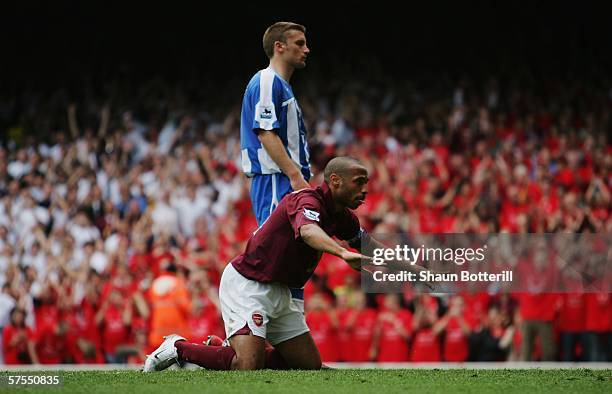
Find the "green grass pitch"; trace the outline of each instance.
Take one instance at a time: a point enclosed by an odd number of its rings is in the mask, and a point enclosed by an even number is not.
[[[587,369],[555,370],[528,369],[522,370],[418,369],[358,370],[343,369],[316,371],[272,371],[268,370],[249,372],[193,370],[176,370],[146,374],[136,371],[114,371],[58,372],[63,375],[64,385],[58,388],[14,388],[0,387],[0,392],[15,392],[84,393],[88,394],[101,393],[144,393],[148,394],[163,393],[181,394],[202,393],[311,393],[321,394],[370,392],[379,394],[416,392],[435,393],[475,392],[516,393],[548,392],[553,393],[612,393],[612,370],[591,370]]]

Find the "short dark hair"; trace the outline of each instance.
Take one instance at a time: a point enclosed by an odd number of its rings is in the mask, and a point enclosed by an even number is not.
[[[302,25],[296,23],[290,22],[277,22],[267,28],[263,36],[263,49],[267,56],[271,59],[274,54],[274,43],[277,41],[286,42],[286,38],[285,34],[287,31],[294,30],[300,31],[305,34],[306,28]]]
[[[341,157],[336,157],[330,160],[325,167],[324,172],[324,178],[325,182],[329,183],[330,177],[333,173],[340,175],[344,175],[348,169],[356,165],[364,167],[363,163],[358,159],[348,156],[339,156]]]

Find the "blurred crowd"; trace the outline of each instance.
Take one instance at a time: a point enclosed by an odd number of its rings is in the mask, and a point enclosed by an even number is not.
[[[48,96],[26,93],[12,100],[2,100],[2,114],[18,114],[0,136],[0,319],[3,363],[141,363],[150,347],[158,345],[162,335],[175,331],[193,341],[205,341],[209,334],[223,335],[217,288],[223,267],[239,253],[256,226],[249,199],[249,182],[239,167],[239,93],[231,105],[206,104],[174,87],[155,80],[129,95],[108,100],[87,94],[75,104],[61,90]],[[326,85],[322,79],[296,90],[308,126],[315,185],[322,181],[321,170],[330,157],[347,154],[360,158],[371,171],[367,202],[356,211],[364,227],[374,233],[492,233],[611,232],[612,144],[612,91],[577,80],[548,81],[539,86],[504,80],[472,81],[466,78],[433,90],[411,82],[348,83]],[[306,318],[324,361],[490,361],[521,360],[612,361],[612,298],[609,293],[561,294],[366,294],[360,290],[359,276],[340,260],[325,254],[306,290]]]

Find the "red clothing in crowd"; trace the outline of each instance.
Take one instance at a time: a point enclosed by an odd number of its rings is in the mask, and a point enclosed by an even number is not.
[[[359,283],[359,273],[355,271],[343,260],[333,255],[324,252],[315,271],[316,274],[327,279],[326,282],[327,286],[332,290],[337,288],[346,284],[346,280],[348,276],[354,276],[356,280],[356,283]]]
[[[554,178],[554,181],[558,184],[566,188],[567,189],[571,189],[575,182],[574,176],[574,172],[571,168],[567,167],[565,167],[558,172]]]
[[[439,226],[441,219],[441,211],[439,208],[429,207],[422,207],[419,211],[419,228],[421,233],[439,233]]]
[[[135,278],[142,278],[146,272],[153,269],[155,273],[158,269],[157,265],[153,266],[154,260],[150,253],[134,253],[129,257],[128,262],[129,271],[133,274]]]
[[[557,301],[558,295],[547,293],[536,294],[526,293],[522,293],[520,296],[520,301],[521,315],[524,320],[549,321],[553,321],[557,307]]]
[[[521,311],[521,315],[524,320],[549,321],[553,321],[557,310],[559,295],[546,292],[554,288],[556,281],[559,280],[558,273],[551,256],[546,256],[545,266],[538,269],[535,262],[530,259],[526,259],[519,262],[518,267],[518,278],[521,282],[523,288],[529,292],[517,294]]]
[[[19,328],[12,325],[4,326],[2,333],[2,348],[4,355],[4,362],[7,364],[29,364],[33,361],[30,359],[27,347],[27,341],[35,341],[35,334],[29,327]],[[25,335],[25,338],[23,338],[12,345],[11,344],[14,338],[19,335]]]
[[[40,328],[44,326],[53,324],[57,322],[59,318],[59,311],[58,307],[54,304],[45,304],[38,306],[35,310],[36,329],[40,330]]]
[[[402,337],[396,327],[396,322],[400,323],[404,331],[411,332],[412,322],[412,313],[406,310],[399,310],[394,312],[386,311],[381,313],[391,313],[393,316],[392,321],[380,321],[380,329],[379,352],[377,361],[382,362],[403,362],[409,360],[409,354],[408,339]]]
[[[424,328],[417,331],[414,335],[412,346],[411,361],[418,362],[437,362],[441,361],[440,352],[440,343],[438,335],[434,333],[432,328]]]
[[[463,331],[459,322],[459,318],[455,317],[451,317],[446,327],[445,332],[444,345],[443,350],[444,360],[454,362],[462,362],[467,360],[469,349],[468,336]]]
[[[62,328],[65,328],[60,326],[67,323],[63,322],[55,322],[46,324],[37,328],[36,337],[36,350],[40,364],[59,364],[68,359],[74,356],[74,349],[73,344],[69,343],[69,331],[61,332]]]
[[[96,306],[85,300],[83,300],[78,311],[74,315],[74,329],[78,332],[78,336],[94,343],[100,348],[101,343],[101,339],[99,327],[95,323],[95,317],[97,310]]]
[[[206,314],[202,314],[198,316],[191,316],[188,320],[189,327],[191,332],[190,341],[194,343],[203,343],[208,337],[208,335],[216,335],[222,337],[224,334],[218,322],[219,318],[216,314],[212,315]]]
[[[372,339],[376,325],[377,311],[371,308],[367,308],[360,311],[351,310],[354,321],[350,330],[349,329],[350,345],[349,357],[348,357],[347,361],[356,362],[363,362],[370,361],[370,350],[372,343]]]
[[[585,324],[585,330],[593,332],[603,332],[612,331],[612,298],[609,293],[588,293],[584,295],[585,299],[585,313],[586,317]]]
[[[89,321],[84,318],[82,314],[76,313],[67,319],[72,334],[67,337],[68,344],[74,362],[79,363],[87,363],[92,364],[105,362],[102,351],[100,338],[98,328],[93,320]],[[79,341],[86,341],[95,347],[92,353],[85,353],[79,345]]]
[[[202,301],[203,306],[197,315],[194,313],[189,316],[188,320],[188,324],[190,331],[190,340],[194,343],[200,343],[206,340],[209,335],[216,335],[222,337],[224,336],[224,331],[221,318],[217,308],[205,294],[198,298]]]
[[[353,343],[352,342],[351,329],[350,325],[356,311],[346,308],[336,308],[336,313],[338,317],[338,328],[337,333],[338,349],[338,357],[340,361],[348,361],[351,357]]]
[[[103,349],[106,354],[114,354],[118,345],[129,343],[130,335],[130,327],[124,323],[123,316],[123,310],[110,305],[109,306],[104,316],[102,331],[102,339]]]
[[[585,294],[569,293],[561,295],[561,301],[559,313],[559,330],[562,332],[579,332],[584,330],[585,324]]]
[[[487,293],[470,293],[464,292],[459,295],[464,299],[465,305],[464,318],[465,316],[467,322],[475,327],[483,322],[486,317],[488,308],[491,301],[491,296]]]
[[[518,217],[523,214],[527,214],[529,207],[527,204],[518,204],[507,201],[502,204],[500,215],[500,229],[505,230],[511,233],[516,233],[519,229]]]
[[[560,203],[560,199],[555,189],[549,191],[548,194],[544,195],[540,201],[539,201],[537,206],[547,215],[551,215],[559,211]]]
[[[312,336],[317,347],[318,348],[323,362],[331,362],[338,361],[338,357],[337,334],[331,318],[328,312],[323,310],[319,310],[306,313],[306,320]]]

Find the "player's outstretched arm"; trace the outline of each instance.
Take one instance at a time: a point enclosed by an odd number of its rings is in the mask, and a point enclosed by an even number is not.
[[[280,138],[275,132],[271,131],[259,130],[258,134],[258,138],[266,151],[272,159],[278,166],[281,170],[290,180],[292,188],[295,191],[310,187],[295,164],[286,151]]]
[[[349,245],[354,248],[368,255],[374,255],[374,249],[384,249],[389,248],[384,244],[376,239],[364,230],[361,230],[358,236],[351,240],[349,240]],[[380,265],[399,271],[405,270],[413,272],[419,275],[420,271],[428,270],[426,268],[418,265],[407,264],[403,262],[391,260]],[[433,284],[426,282],[424,282],[426,286],[433,290]],[[442,271],[437,273],[443,273]]]
[[[371,257],[365,256],[359,253],[351,252],[344,248],[329,236],[316,224],[307,224],[300,227],[300,235],[304,242],[315,250],[332,254],[343,259],[355,270],[360,270],[361,266],[362,260],[371,260]]]
[[[357,237],[349,241],[350,246],[368,255],[373,255],[375,249],[386,249],[389,247],[373,237],[367,232],[362,229]],[[401,270],[408,270],[417,273],[425,269],[426,268],[416,265],[406,264],[392,260],[390,260],[381,265],[394,269]]]

